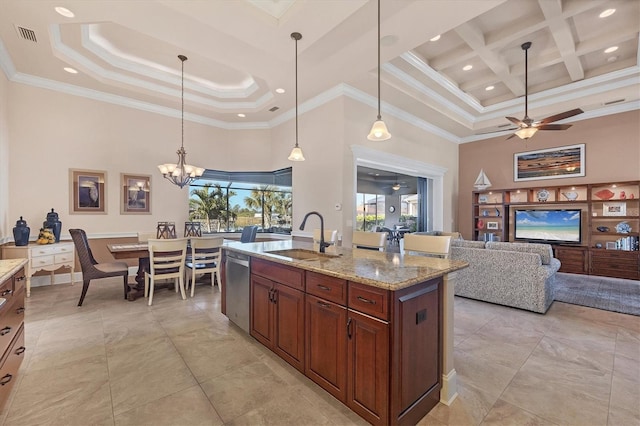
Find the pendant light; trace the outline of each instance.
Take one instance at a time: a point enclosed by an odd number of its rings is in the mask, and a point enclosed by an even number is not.
[[[374,123],[372,127],[370,132],[367,137],[368,140],[377,141],[382,141],[387,140],[391,138],[391,134],[389,133],[385,123],[382,121],[381,114],[380,84],[380,0],[378,0],[378,21],[377,25],[378,33],[378,40],[377,44],[378,54],[377,52],[378,67],[377,71],[378,75],[378,112],[377,119]]]
[[[176,152],[178,156],[178,162],[175,164],[170,163],[159,165],[158,167],[163,176],[172,183],[181,188],[189,184],[203,175],[205,169],[187,164],[186,161],[186,152],[184,149],[184,63],[188,58],[183,55],[177,55],[182,64],[182,73],[181,96],[182,103],[181,116],[181,148]]]
[[[291,38],[295,40],[295,145],[290,154],[287,160],[294,161],[305,161],[305,159],[302,151],[298,144],[298,60],[298,56],[297,43],[302,37],[301,33],[296,32],[291,33]]]

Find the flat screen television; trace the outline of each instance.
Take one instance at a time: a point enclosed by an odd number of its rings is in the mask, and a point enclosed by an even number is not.
[[[514,239],[523,241],[568,244],[580,244],[581,240],[581,209],[545,209],[543,210],[515,210],[514,219]]]

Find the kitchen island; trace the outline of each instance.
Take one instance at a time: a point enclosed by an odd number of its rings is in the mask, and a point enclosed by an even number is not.
[[[237,316],[227,310],[227,298],[234,294],[236,281],[225,272],[226,258],[238,255],[246,256],[251,269],[245,307],[248,311],[251,335],[366,420],[373,424],[415,424],[439,402],[449,405],[456,396],[456,374],[453,364],[453,302],[455,271],[468,266],[465,262],[437,258],[334,247],[325,254],[313,252],[309,243],[290,241],[274,241],[258,243],[225,242],[223,248],[222,287],[222,312],[232,320]]]

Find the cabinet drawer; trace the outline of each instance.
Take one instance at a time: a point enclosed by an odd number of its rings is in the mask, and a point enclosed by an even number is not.
[[[6,302],[5,306],[0,311],[0,353],[4,353],[5,350],[16,335],[24,320],[24,291],[21,291]]]
[[[285,285],[304,291],[304,271],[300,269],[267,261],[260,259],[252,258],[251,259],[251,273],[256,274]]]
[[[0,363],[0,410],[1,410],[8,397],[15,382],[17,373],[24,356],[25,349],[24,344],[24,328],[21,327],[16,337],[13,341],[9,349]]]
[[[41,246],[33,246],[33,248],[31,248],[31,256],[32,258],[36,257],[52,255],[56,253],[56,247],[53,245],[43,245]]]
[[[13,275],[13,293],[16,294],[20,293],[22,289],[24,289],[26,281],[25,269],[22,269]]]
[[[353,282],[349,282],[348,293],[348,308],[368,314],[380,319],[389,320],[389,291],[384,289],[379,288]]]
[[[49,266],[54,264],[54,260],[55,256],[52,254],[53,255],[43,256],[33,257],[31,260],[31,268],[36,269],[46,266]]]
[[[54,257],[54,263],[57,264],[68,264],[72,262],[73,262],[74,258],[73,253],[65,253],[61,254],[56,254]]]
[[[57,243],[59,244],[54,244],[52,248],[53,248],[55,254],[69,254],[73,255],[73,252],[74,248],[73,244],[65,244]]]
[[[306,271],[306,293],[314,295],[341,305],[346,305],[347,301],[347,284],[346,280],[309,271]]]

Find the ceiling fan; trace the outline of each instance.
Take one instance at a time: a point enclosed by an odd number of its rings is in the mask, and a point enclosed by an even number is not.
[[[383,187],[384,188],[390,188],[394,190],[392,191],[397,191],[401,189],[402,188],[408,188],[408,185],[406,185],[406,182],[402,182],[398,181],[398,177],[396,174],[396,178],[394,182],[390,185]]]
[[[545,118],[536,122],[528,116],[528,50],[532,44],[531,42],[525,42],[520,46],[525,52],[525,115],[522,120],[512,117],[505,117],[510,121],[518,126],[518,130],[506,139],[510,139],[516,135],[522,139],[528,139],[534,135],[539,130],[566,130],[572,126],[569,124],[549,124],[551,123],[583,113],[584,111],[578,108],[551,116]]]

